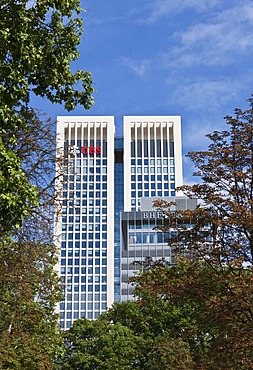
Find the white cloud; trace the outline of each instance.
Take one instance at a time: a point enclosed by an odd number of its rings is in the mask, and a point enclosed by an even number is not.
[[[198,23],[184,31],[174,33],[172,39],[178,45],[166,53],[162,53],[163,59],[165,63],[168,67],[185,67],[195,65],[206,65],[210,66],[215,65],[230,65],[238,55],[244,55],[250,53],[253,45],[253,40],[252,36],[253,28],[253,3],[248,3],[238,7],[227,9],[209,18],[204,22]]]
[[[208,108],[209,111],[214,111],[219,110],[221,105],[226,103],[235,97],[238,93],[238,89],[236,89],[237,83],[237,79],[210,80],[202,78],[195,81],[183,81],[179,84],[174,86],[174,91],[172,95],[174,102],[187,108],[188,111],[204,110],[204,111]],[[168,84],[170,84],[170,80],[168,80]]]
[[[126,57],[123,57],[119,59],[123,65],[127,67],[140,77],[144,77],[147,73],[149,70],[150,65],[150,61],[148,59],[138,60],[131,59]]]
[[[240,76],[240,83],[236,77],[228,79],[224,78],[216,81],[205,78],[200,78],[194,81],[181,79],[176,82],[171,79],[167,80],[168,87],[172,93],[169,99],[170,104],[175,105],[184,112],[182,117],[183,137],[183,142],[186,152],[191,148],[200,149],[208,146],[208,139],[205,138],[205,135],[216,130],[222,130],[226,125],[223,117],[228,114],[233,115],[233,110],[240,103],[238,103],[245,94],[247,99],[247,93],[244,89],[245,86],[252,85],[253,78],[246,73]]]
[[[194,9],[198,12],[202,12],[215,6],[220,3],[221,0],[183,0],[185,1],[179,0],[155,0],[157,1],[152,1],[151,6],[151,11],[149,15],[144,22],[147,23],[153,23],[158,22],[162,18],[174,14],[178,14],[190,8]]]

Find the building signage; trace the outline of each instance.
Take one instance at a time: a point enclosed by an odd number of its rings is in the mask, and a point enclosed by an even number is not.
[[[85,155],[89,154],[92,155],[96,154],[99,155],[101,154],[101,147],[99,146],[82,146],[81,149],[82,154]]]
[[[152,211],[145,211],[143,212],[142,213],[142,218],[145,219],[161,219],[165,218],[164,214],[162,212]]]
[[[84,155],[95,155],[93,154],[100,155],[101,153],[101,147],[99,146],[81,146],[81,153]],[[76,146],[74,145],[69,147],[69,153],[73,155],[80,153],[80,149]]]

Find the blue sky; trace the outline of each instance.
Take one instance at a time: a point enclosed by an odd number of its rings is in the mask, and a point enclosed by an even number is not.
[[[235,107],[248,108],[246,100],[253,92],[253,75],[252,71],[253,61],[253,0],[96,0],[81,0],[81,5],[87,11],[82,15],[84,32],[80,49],[80,60],[74,64],[73,68],[91,71],[96,91],[94,95],[95,105],[87,112],[80,106],[69,114],[82,115],[112,115],[116,116],[117,132],[121,134],[122,115],[182,115],[182,125],[183,155],[192,150],[207,148],[208,142],[204,134],[224,129],[224,116],[233,113]],[[61,106],[53,106],[46,103],[41,109],[54,119],[59,115],[69,115]],[[184,157],[184,176],[185,182],[191,181],[192,167],[188,159]]]

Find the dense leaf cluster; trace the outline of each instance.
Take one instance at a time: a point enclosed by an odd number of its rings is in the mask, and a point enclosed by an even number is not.
[[[52,358],[58,353],[60,346],[60,339],[57,321],[57,315],[54,314],[56,301],[60,299],[60,294],[57,275],[53,268],[57,260],[55,251],[53,246],[48,244],[28,242],[23,242],[19,243],[9,239],[0,242],[0,274],[1,278],[0,289],[0,368],[17,370],[22,369],[52,369]]]
[[[21,0],[2,0],[0,6],[0,186],[0,198],[1,202],[0,215],[0,229],[7,231],[20,224],[26,214],[26,208],[31,204],[36,204],[37,193],[35,187],[29,184],[25,178],[20,167],[21,163],[18,156],[10,151],[10,145],[17,141],[16,133],[21,129],[25,130],[33,115],[30,105],[31,96],[35,95],[47,99],[53,103],[63,103],[68,111],[73,110],[77,104],[81,104],[87,110],[93,103],[92,94],[93,90],[90,72],[79,71],[71,72],[71,65],[79,56],[78,47],[82,30],[82,22],[79,16],[81,12],[80,4],[78,0],[69,1],[65,0],[37,0],[33,1]],[[4,222],[5,215],[9,219],[9,223]]]

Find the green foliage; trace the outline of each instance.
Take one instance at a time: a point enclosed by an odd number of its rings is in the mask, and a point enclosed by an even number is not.
[[[56,255],[56,251],[52,245],[35,243],[21,243],[15,242],[9,239],[0,242],[0,276],[1,276],[0,287],[0,368],[16,370],[25,369],[52,369],[52,360],[60,349],[61,343],[57,321],[57,317],[54,313],[56,303],[60,298],[60,294],[57,273],[52,269],[57,260]]]
[[[92,104],[91,94],[93,90],[89,72],[78,71],[73,74],[70,69],[70,63],[78,59],[79,53],[77,49],[82,31],[82,21],[74,14],[80,14],[81,10],[79,1],[39,0],[33,3],[26,0],[2,0],[0,10],[0,80],[1,86],[0,90],[1,116],[2,128],[6,122],[6,129],[12,125],[20,126],[20,118],[13,111],[14,107],[25,108],[29,102],[31,93],[47,98],[53,103],[64,103],[67,110],[72,110],[78,104],[83,105],[87,110]],[[77,82],[81,82],[82,90],[78,91],[75,87]]]
[[[195,327],[194,322],[190,317],[192,306],[188,306],[180,307],[164,298],[160,295],[156,295],[144,288],[140,289],[136,290],[136,294],[139,294],[139,300],[119,303],[115,303],[104,316],[107,321],[115,324],[119,323],[131,329],[136,337],[140,337],[144,341],[142,363],[141,368],[147,370],[151,369],[153,370],[192,369],[193,362],[189,344],[185,339],[184,333],[186,329],[192,332]],[[149,282],[153,281],[154,275],[149,273],[140,274],[137,284],[139,288],[143,284],[146,288]],[[160,266],[159,273],[163,267]],[[153,272],[157,272],[156,268]],[[159,275],[159,279],[163,278]]]
[[[116,324],[108,322],[101,317],[95,321],[89,321],[85,318],[75,321],[71,329],[66,334],[66,352],[64,358],[62,359],[60,368],[68,370],[84,369],[91,370],[129,370],[133,368],[138,369],[144,369],[141,365],[141,360],[143,355],[144,343],[140,337],[135,336],[131,329],[118,323]]]
[[[188,343],[187,343],[178,331],[174,338],[171,333],[175,333],[175,326],[179,327],[179,322],[184,322],[191,321],[182,316],[178,310],[158,299],[149,300],[141,299],[141,301],[116,303],[111,307],[106,314],[102,315],[95,321],[89,321],[85,318],[75,321],[72,328],[65,335],[65,356],[58,362],[59,369],[91,369],[102,370],[117,369],[164,370],[180,369],[181,370],[191,370],[193,364]]]
[[[0,143],[0,198],[1,202],[0,215],[1,231],[8,231],[21,224],[30,204],[36,204],[36,192],[34,186],[30,185],[20,168],[22,164],[19,157],[10,152],[10,146],[17,141],[16,133],[20,130],[26,130],[28,124],[33,117],[33,113],[29,106],[32,93],[48,100],[53,103],[62,103],[68,111],[73,110],[77,104],[82,104],[86,110],[93,104],[92,94],[93,90],[90,72],[79,71],[71,72],[71,63],[79,58],[78,47],[82,30],[82,22],[78,15],[82,12],[79,1],[40,0],[32,2],[25,0],[2,0],[0,7],[0,135],[3,139]]]
[[[37,204],[37,192],[35,187],[30,184],[23,171],[20,166],[21,162],[12,151],[5,147],[1,139],[0,140],[0,216],[0,233],[12,230],[13,227],[19,227],[24,217],[27,213],[28,204]]]

